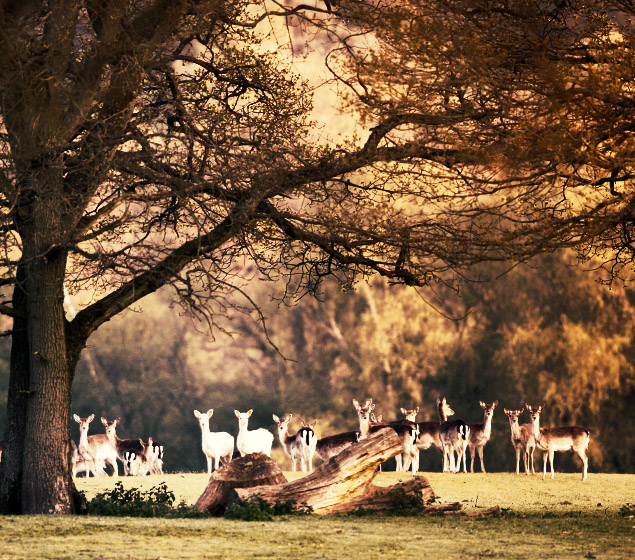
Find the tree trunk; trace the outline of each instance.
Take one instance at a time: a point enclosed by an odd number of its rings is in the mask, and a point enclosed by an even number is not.
[[[353,445],[323,464],[310,474],[298,480],[285,484],[273,486],[260,486],[252,488],[235,489],[239,498],[245,500],[257,495],[270,503],[291,501],[311,507],[314,513],[340,513],[362,508],[378,511],[391,510],[402,495],[421,491],[424,501],[435,496],[426,479],[422,477],[389,487],[382,488],[370,484],[378,472],[378,468],[381,463],[401,452],[402,443],[395,431],[390,428],[385,428],[373,434],[368,438]]]
[[[27,331],[29,340],[30,376],[24,444],[22,492],[22,509],[24,513],[67,513],[72,511],[71,498],[70,440],[71,384],[72,376],[68,369],[63,301],[63,284],[66,262],[65,255],[52,253],[43,258],[34,260],[29,267],[26,285],[29,298]]]
[[[8,514],[21,514],[21,489],[23,466],[23,450],[29,387],[29,358],[26,313],[27,315],[26,294],[23,288],[24,282],[26,276],[24,267],[18,267],[17,282],[13,295],[12,307],[17,314],[13,321],[11,355],[7,407],[7,417],[4,438],[4,448],[2,460],[0,464],[0,512]]]
[[[200,511],[205,511],[211,515],[222,515],[235,497],[234,489],[266,485],[276,485],[288,482],[278,465],[269,457],[261,453],[254,453],[235,459],[212,474],[205,490],[194,506]]]
[[[23,253],[18,275],[19,282],[14,289],[14,310],[21,315],[14,320],[15,333],[12,340],[11,371],[6,432],[7,448],[4,454],[0,474],[0,504],[3,510],[13,513],[68,513],[74,510],[75,491],[70,468],[70,433],[72,368],[67,346],[67,323],[64,315],[63,298],[63,286],[68,254],[55,241],[65,229],[55,217],[55,200],[38,205],[25,221],[26,227],[20,232],[23,243]]]

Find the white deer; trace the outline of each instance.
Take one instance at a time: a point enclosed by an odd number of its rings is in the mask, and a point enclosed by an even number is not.
[[[317,441],[313,428],[316,422],[308,426],[303,420],[303,426],[295,435],[289,435],[288,430],[288,426],[293,414],[288,414],[284,419],[280,419],[276,414],[271,415],[278,426],[278,431],[279,439],[287,456],[291,459],[292,467],[292,471],[296,472],[296,460],[299,459],[302,472],[313,471],[312,463]]]
[[[236,441],[236,445],[238,450],[242,456],[253,453],[263,453],[270,457],[274,436],[268,430],[261,428],[252,431],[248,430],[248,425],[249,419],[253,412],[253,408],[243,414],[237,410],[233,410],[239,422],[239,430]]]
[[[539,424],[540,422],[540,414],[544,405],[532,407],[526,403],[526,406],[530,413],[536,447],[543,452],[543,479],[545,479],[548,459],[551,465],[551,477],[554,478],[554,457],[555,451],[564,451],[573,450],[583,462],[582,477],[583,482],[587,478],[588,462],[586,452],[590,439],[590,433],[587,429],[577,426],[567,426],[548,428],[541,428]]]
[[[193,411],[195,416],[198,420],[202,436],[202,450],[206,457],[207,461],[207,473],[212,474],[212,466],[214,471],[218,470],[222,461],[226,463],[230,462],[232,458],[234,447],[234,437],[226,432],[211,432],[209,426],[209,421],[214,413],[214,409],[209,409],[206,413],[202,413],[197,410]]]
[[[72,418],[79,424],[80,430],[80,436],[78,448],[79,454],[84,460],[90,472],[96,477],[105,476],[103,468],[106,462],[113,467],[113,476],[118,476],[117,454],[111,445],[107,434],[97,434],[88,436],[89,424],[94,420],[94,413],[86,418],[80,418],[76,413]]]

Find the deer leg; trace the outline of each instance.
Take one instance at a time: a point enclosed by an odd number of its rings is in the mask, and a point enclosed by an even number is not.
[[[479,456],[481,467],[482,472],[485,473],[486,471],[484,464],[484,457],[483,459],[484,448],[482,447],[478,447],[477,449]]]

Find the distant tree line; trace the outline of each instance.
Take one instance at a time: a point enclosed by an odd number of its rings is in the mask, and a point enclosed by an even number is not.
[[[79,414],[121,418],[121,435],[130,437],[151,435],[166,445],[166,470],[203,470],[205,462],[200,447],[200,432],[192,411],[213,408],[212,429],[238,432],[233,410],[255,409],[250,425],[274,429],[271,414],[294,413],[292,426],[299,427],[301,418],[318,419],[318,436],[356,428],[357,420],[350,400],[372,397],[385,420],[400,417],[398,408],[420,406],[419,420],[436,419],[435,399],[445,395],[458,416],[467,421],[481,421],[480,400],[501,402],[494,415],[493,436],[484,453],[488,470],[513,470],[514,456],[503,408],[520,408],[526,403],[545,403],[544,425],[576,424],[591,428],[590,472],[635,472],[635,414],[630,404],[635,396],[635,291],[615,286],[611,290],[597,282],[597,277],[576,267],[570,254],[561,251],[516,268],[492,283],[464,284],[461,295],[441,286],[426,290],[390,286],[380,278],[344,292],[336,283],[327,283],[319,299],[305,298],[290,307],[268,297],[269,285],[255,282],[248,289],[265,317],[265,332],[256,313],[230,313],[213,340],[207,331],[167,305],[162,295],[147,301],[142,312],[115,319],[92,337],[82,357],[73,390],[73,410]],[[421,453],[423,470],[439,470],[440,454],[433,450]],[[7,387],[7,344],[0,355],[0,387]],[[558,454],[557,467],[574,469],[573,454]]]

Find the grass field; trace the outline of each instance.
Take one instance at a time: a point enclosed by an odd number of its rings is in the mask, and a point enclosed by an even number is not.
[[[297,516],[277,518],[271,522],[250,522],[221,519],[153,519],[77,516],[0,517],[0,558],[126,559],[221,558],[230,560],[253,558],[286,559],[343,559],[486,558],[534,559],[539,558],[630,559],[635,557],[635,519],[620,515],[618,510],[628,503],[635,503],[635,475],[613,475],[591,474],[586,482],[579,481],[579,474],[556,474],[555,480],[504,474],[444,475],[440,473],[425,473],[441,502],[463,501],[466,511],[498,505],[506,512],[499,518],[475,518],[434,516],[414,517]],[[164,480],[180,501],[194,503],[207,484],[208,476],[204,474],[173,474],[157,477],[119,479],[128,487],[148,489]],[[115,487],[115,479],[78,479],[77,485],[90,499],[98,492]],[[375,481],[379,484],[393,484],[405,476],[401,473],[381,473]]]

